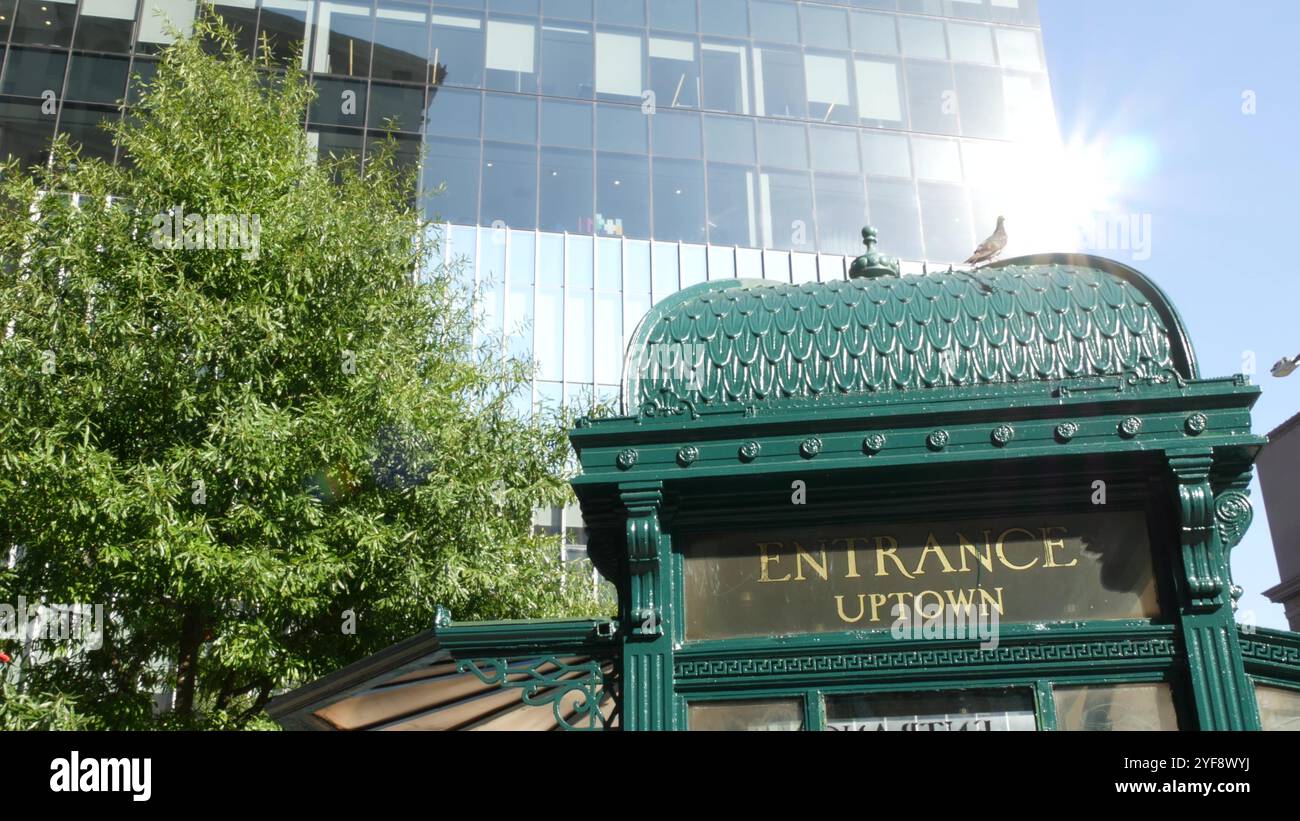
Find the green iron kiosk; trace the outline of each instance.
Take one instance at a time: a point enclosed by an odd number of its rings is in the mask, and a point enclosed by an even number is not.
[[[899,277],[897,262],[874,250],[875,232],[864,229],[867,249],[846,280],[795,285],[758,280],[718,280],[686,288],[658,303],[637,328],[627,353],[622,416],[580,420],[570,436],[582,468],[573,484],[587,527],[590,559],[619,592],[616,619],[454,623],[442,612],[435,629],[273,702],[270,713],[287,727],[349,729],[788,729],[835,730],[1300,729],[1300,635],[1237,624],[1229,555],[1253,519],[1248,490],[1254,456],[1266,440],[1250,430],[1250,411],[1260,392],[1243,377],[1201,378],[1183,321],[1158,286],[1130,267],[1094,256],[1038,254],[981,268]]]

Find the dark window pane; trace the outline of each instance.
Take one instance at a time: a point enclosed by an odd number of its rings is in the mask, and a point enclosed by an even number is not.
[[[130,106],[139,102],[142,89],[146,87],[151,83],[157,68],[156,62],[137,55],[134,60],[130,70],[131,75],[128,80],[127,101]]]
[[[482,102],[480,93],[461,89],[442,87],[431,88],[425,118],[427,133],[449,136],[474,137],[480,134],[480,128]]]
[[[894,17],[889,15],[850,12],[851,45],[854,50],[891,55],[896,55],[899,51]]]
[[[295,49],[303,46],[311,4],[302,0],[262,0],[262,8],[260,12],[258,42],[265,36],[269,40],[272,60],[285,65],[292,57]],[[301,67],[307,67],[311,49],[308,43],[301,58]]]
[[[795,250],[813,250],[815,242],[812,191],[807,173],[775,172],[764,172],[760,178],[760,200],[762,207],[765,247]]]
[[[21,43],[66,46],[71,44],[76,7],[75,0],[18,0],[16,15],[12,31],[12,42]]]
[[[798,52],[767,48],[754,48],[755,61],[760,66],[756,71],[756,77],[761,76],[761,80],[756,80],[756,103],[759,107],[757,113],[762,116],[802,118],[807,116],[805,96],[805,84],[802,55]]]
[[[754,167],[732,166],[710,163],[708,167],[708,185],[709,189],[708,208],[709,241],[715,245],[736,245],[754,247],[759,245],[757,232],[755,204],[755,189],[756,173]]]
[[[44,165],[47,160],[49,147],[55,123],[55,116],[41,113],[41,102],[0,102],[0,157],[15,157],[27,168]]]
[[[437,66],[435,83],[477,87],[483,84],[485,52],[485,43],[482,18],[477,17],[435,13],[433,17],[432,40],[433,58]]]
[[[820,6],[801,4],[803,29],[803,44],[810,47],[837,49],[849,49],[847,23],[844,10]]]
[[[309,109],[309,121],[314,124],[318,123],[356,127],[362,126],[366,120],[367,90],[365,80],[349,80],[318,78],[313,81],[317,91],[317,97]]]
[[[704,108],[742,114],[749,114],[748,71],[748,50],[742,45],[706,42],[701,44],[701,59]]]
[[[723,36],[748,37],[747,12],[745,0],[706,0],[700,6],[700,28],[703,33]]]
[[[808,168],[808,150],[805,126],[781,123],[759,121],[759,133],[760,163],[765,166],[772,166],[802,169]]]
[[[338,160],[353,159],[359,169],[363,145],[361,129],[321,127],[311,129],[309,135],[319,162]]]
[[[424,164],[422,189],[425,199],[425,212],[431,218],[437,217],[442,220],[475,225],[477,221],[480,165],[480,150],[478,140],[472,141],[443,138],[431,138],[426,141],[426,160]],[[441,184],[446,184],[443,193],[432,197],[432,192]]]
[[[591,152],[556,148],[544,148],[541,153],[540,198],[540,228],[544,231],[591,233],[593,229],[593,158]]]
[[[322,2],[319,6],[319,14],[316,24],[318,32],[323,31],[327,33],[324,42],[318,33],[312,63],[314,72],[365,77],[369,69],[373,23],[368,6],[347,4],[335,2]]]
[[[61,95],[67,58],[66,52],[57,52],[11,48],[6,63],[3,80],[0,84],[0,93],[40,97],[49,90],[57,97]]]
[[[651,118],[653,137],[653,153],[657,156],[666,156],[698,159],[702,156],[701,131],[700,118],[698,114],[689,114],[684,112],[660,111]]]
[[[711,116],[704,117],[708,156],[710,160],[733,163],[755,164],[757,160],[755,144],[754,124],[752,120],[735,117]]]
[[[594,89],[594,48],[591,30],[570,25],[543,25],[541,37],[542,59],[541,93],[549,95],[582,98],[592,98]]]
[[[597,176],[596,229],[598,234],[644,238],[649,236],[649,178],[646,158],[607,154],[597,154]]]
[[[797,8],[794,3],[772,0],[750,0],[751,29],[753,38],[759,41],[786,43],[799,43],[799,33]]]
[[[65,95],[67,100],[107,103],[116,103],[124,97],[129,65],[128,57],[98,56],[75,54],[72,58]]]
[[[833,695],[826,698],[827,730],[855,731],[1031,731],[1036,729],[1034,698],[1029,689],[1006,689],[996,690],[956,690],[935,693],[919,692],[901,692],[870,694]]]
[[[592,105],[588,103],[543,100],[541,104],[541,140],[544,145],[564,146],[578,148],[591,148],[593,143],[593,112]]]
[[[936,133],[957,134],[957,108],[950,64],[908,61],[906,65],[909,105],[913,130]]]
[[[375,79],[425,83],[431,78],[428,68],[429,54],[428,4],[422,5],[383,0],[376,11],[373,64],[370,75]]]
[[[119,112],[113,109],[105,109],[88,106],[68,104],[64,106],[60,117],[59,132],[67,134],[74,144],[80,146],[82,156],[99,158],[111,162],[114,150],[111,135],[100,127],[101,122],[110,121],[119,116]]]
[[[818,248],[821,252],[850,255],[858,253],[861,246],[861,229],[866,223],[866,200],[862,178],[855,176],[832,176],[818,173],[814,179],[818,227]]]
[[[592,0],[543,0],[543,13],[545,17],[550,18],[555,17],[576,20],[592,20],[593,6]]]
[[[651,28],[690,32],[697,31],[696,10],[696,0],[652,0],[649,4],[650,19],[649,24]]]
[[[124,53],[129,51],[136,12],[136,0],[83,0],[83,6],[75,37],[75,46],[86,49]],[[216,7],[225,16],[228,11],[245,11],[251,13],[253,19],[246,32],[251,43],[256,20],[255,4],[250,0],[250,9],[231,9],[223,4]],[[0,24],[0,32],[5,27]]]
[[[387,134],[371,131],[367,139],[367,157],[373,156],[382,146],[386,146],[391,138],[393,155],[393,161],[397,169],[404,174],[415,170],[419,164],[421,149],[421,138],[415,135],[403,134]]]
[[[537,65],[538,35],[536,23],[513,20],[488,19],[486,26],[486,87],[504,91],[537,93],[538,85]]]
[[[869,178],[868,185],[869,222],[878,230],[881,239],[891,254],[906,259],[919,260],[924,258],[920,230],[920,217],[914,185],[909,181],[886,180]]]
[[[647,139],[647,117],[639,108],[601,104],[597,106],[597,148],[603,151],[616,151],[645,154],[648,150]]]
[[[484,101],[484,119],[483,134],[486,139],[528,143],[537,143],[537,98],[509,95],[487,94]]]
[[[596,14],[599,21],[604,22],[635,26],[645,26],[645,13],[643,0],[596,0]]]
[[[502,220],[509,228],[532,229],[536,226],[537,172],[537,149],[533,147],[486,143],[484,149],[482,188],[481,225],[490,225]]]
[[[256,0],[226,0],[226,2],[214,3],[214,9],[219,15],[235,32],[236,45],[243,54],[253,54],[256,47],[256,33],[257,15]],[[78,46],[82,45],[83,35],[86,25],[86,12],[83,7],[82,16],[78,22],[76,38]],[[133,0],[109,0],[113,2],[124,2],[134,5]],[[210,52],[215,52],[213,45],[208,41],[207,46]],[[104,48],[101,46],[85,45],[86,48]],[[129,40],[129,25],[126,33]]]
[[[704,178],[703,165],[699,161],[663,159],[656,157],[654,164],[654,234],[656,239],[673,241],[702,242],[706,240],[704,196]]]
[[[648,40],[648,55],[651,89],[654,93],[657,107],[664,108],[683,107],[698,108],[700,79],[695,41],[675,38],[652,37]]]
[[[390,119],[399,131],[418,132],[422,128],[425,103],[424,87],[396,86],[372,81],[371,85],[368,120],[371,129],[386,128]]]

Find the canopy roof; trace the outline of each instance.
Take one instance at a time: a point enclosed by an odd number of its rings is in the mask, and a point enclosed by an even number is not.
[[[1197,378],[1194,354],[1178,314],[1159,288],[1138,272],[1114,261],[1089,256],[1053,254],[1018,258],[976,270],[934,272],[916,276],[884,276],[794,285],[753,279],[714,281],[687,288],[664,299],[642,320],[629,347],[625,369],[624,412],[630,414],[733,404],[762,404],[827,396],[1102,376],[1123,376],[1158,382]]]

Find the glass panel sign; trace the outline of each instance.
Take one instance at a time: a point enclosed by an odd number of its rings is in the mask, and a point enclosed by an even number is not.
[[[932,523],[833,525],[689,535],[683,548],[686,636],[689,640],[891,628],[900,617],[935,612],[969,615],[988,621],[1024,622],[1058,620],[1149,618],[1158,614],[1147,528],[1143,513],[1131,511],[1090,514],[1028,515],[1003,518]]]
[[[689,704],[688,724],[690,730],[747,731],[796,731],[804,728],[802,699],[796,698],[779,699],[731,701],[697,702]]]
[[[1153,731],[1178,730],[1177,720],[1170,686],[1164,682],[1147,684],[1097,685],[1054,688],[1058,730],[1113,731]]]
[[[834,731],[1033,731],[1037,729],[1033,698],[1028,690],[956,691],[932,693],[898,693],[860,694],[826,697],[826,730]]]
[[[1262,729],[1268,731],[1300,731],[1300,690],[1291,690],[1263,685],[1256,685],[1255,690],[1260,716]]]

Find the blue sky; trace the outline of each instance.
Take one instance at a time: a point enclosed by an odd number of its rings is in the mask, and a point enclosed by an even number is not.
[[[1134,265],[1155,280],[1173,300],[1189,329],[1204,377],[1242,373],[1244,358],[1254,351],[1257,370],[1251,379],[1264,390],[1253,414],[1255,431],[1267,433],[1300,409],[1300,372],[1279,380],[1267,372],[1279,357],[1300,353],[1300,275],[1294,262],[1300,238],[1300,48],[1300,4],[1290,0],[1215,0],[1040,0],[1042,30],[1054,101],[1063,138],[1097,146],[1119,169],[1116,197],[1122,212],[1150,216],[1150,258],[1139,260],[1122,250],[1097,252]],[[1282,610],[1260,594],[1280,581],[1257,480],[1252,487],[1255,522],[1233,556],[1234,580],[1245,588],[1239,617],[1252,610],[1259,626],[1286,628]],[[1253,98],[1254,114],[1242,109]]]

